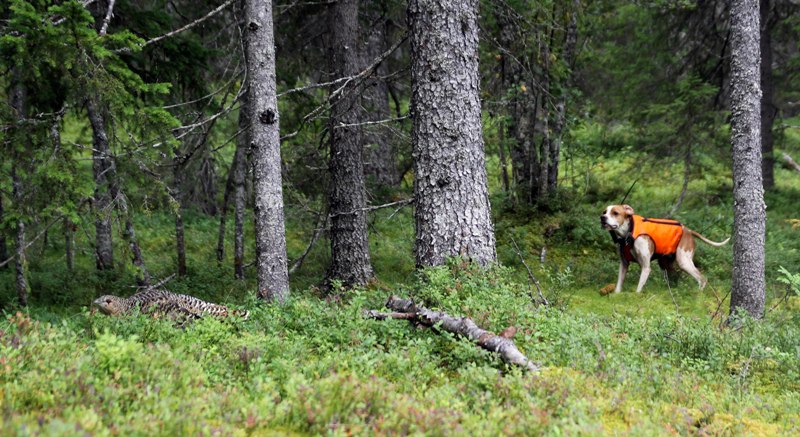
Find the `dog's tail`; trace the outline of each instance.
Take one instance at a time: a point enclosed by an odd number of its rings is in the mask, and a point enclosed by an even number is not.
[[[693,230],[689,230],[693,236],[694,236],[698,238],[706,243],[715,247],[720,247],[726,244],[730,239],[730,237],[725,240],[721,242],[715,242],[708,239],[699,233]]]

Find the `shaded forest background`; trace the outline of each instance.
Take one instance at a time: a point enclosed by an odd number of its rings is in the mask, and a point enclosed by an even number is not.
[[[251,156],[244,133],[249,120],[239,114],[245,97],[241,3],[126,2],[110,6],[105,2],[11,2],[4,9],[3,65],[4,69],[2,215],[2,260],[12,257],[19,223],[24,225],[27,278],[35,301],[81,305],[101,288],[114,288],[174,274],[188,281],[210,274],[216,286],[245,289],[226,278],[247,278],[253,270],[252,209],[253,199]],[[528,256],[573,257],[575,251],[605,248],[605,238],[592,224],[599,208],[621,199],[636,181],[628,200],[642,214],[680,217],[695,228],[716,236],[730,235],[731,216],[718,206],[730,205],[730,150],[726,108],[729,91],[729,12],[724,2],[537,2],[485,1],[480,4],[480,79],[487,166],[501,262],[517,264],[506,228],[533,223],[518,240]],[[382,234],[386,219],[378,206],[392,208],[391,220],[407,217],[413,178],[409,113],[410,83],[408,32],[405,2],[363,2],[347,34],[355,43],[346,71],[337,71],[332,59],[330,3],[276,2],[274,14],[277,55],[282,164],[292,280],[298,290],[336,278],[328,269],[329,192],[337,183],[331,180],[329,146],[337,90],[356,103],[344,122],[357,127],[370,207],[370,239],[378,280],[391,284],[413,271],[409,238]],[[775,174],[797,178],[781,169],[783,153],[795,153],[797,101],[797,6],[790,1],[762,2],[763,101],[764,184],[781,202],[788,191],[775,189]],[[107,128],[107,150],[98,150],[93,114]],[[109,242],[94,241],[96,221],[105,221]],[[2,280],[5,306],[13,304],[13,280]],[[218,241],[212,241],[215,222],[219,224]],[[407,221],[392,230],[409,229]]]

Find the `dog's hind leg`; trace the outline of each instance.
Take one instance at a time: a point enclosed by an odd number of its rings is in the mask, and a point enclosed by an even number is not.
[[[693,251],[685,251],[683,248],[679,247],[676,254],[676,260],[680,268],[688,273],[697,280],[699,287],[701,290],[708,284],[706,279],[695,266],[693,260]]]

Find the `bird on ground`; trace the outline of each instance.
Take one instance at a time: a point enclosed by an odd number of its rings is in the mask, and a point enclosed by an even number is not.
[[[93,305],[106,315],[113,316],[123,315],[137,308],[143,313],[159,316],[166,316],[174,318],[195,319],[200,318],[206,314],[220,318],[226,318],[233,315],[245,320],[249,317],[249,312],[245,310],[232,310],[225,306],[207,302],[192,296],[174,293],[160,289],[146,289],[127,298],[110,295],[101,296],[93,301]]]

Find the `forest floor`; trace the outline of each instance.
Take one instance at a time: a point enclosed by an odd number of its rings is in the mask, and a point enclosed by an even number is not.
[[[180,331],[166,321],[144,317],[110,318],[88,311],[92,298],[105,293],[133,294],[131,271],[94,272],[89,228],[78,230],[75,271],[65,270],[62,241],[52,236],[47,244],[33,245],[31,267],[32,307],[19,311],[7,305],[0,326],[0,435],[180,435],[199,434],[248,435],[453,434],[458,435],[665,434],[796,435],[800,432],[800,295],[781,280],[780,266],[796,274],[800,268],[800,230],[793,227],[800,190],[800,175],[779,168],[777,190],[768,195],[767,279],[768,311],[763,322],[747,320],[725,327],[729,305],[731,246],[715,248],[700,243],[696,259],[710,285],[702,292],[685,273],[677,283],[667,284],[656,267],[642,294],[633,292],[640,271],[634,266],[621,294],[600,295],[600,288],[616,280],[618,261],[608,234],[599,227],[599,213],[630,187],[611,185],[615,174],[631,171],[629,163],[603,164],[606,178],[593,189],[574,189],[569,197],[545,210],[509,213],[502,195],[493,196],[499,260],[503,266],[484,271],[456,260],[444,267],[415,271],[413,256],[413,219],[410,208],[380,210],[370,217],[370,242],[377,279],[369,288],[325,295],[316,287],[324,275],[328,254],[325,239],[320,239],[292,280],[293,295],[285,306],[264,306],[253,300],[254,274],[250,266],[245,282],[232,279],[230,245],[223,268],[215,260],[217,219],[197,214],[185,214],[189,275],[169,281],[165,288],[252,311],[249,321],[203,319]],[[377,321],[364,318],[364,309],[381,309],[388,295],[408,296],[456,316],[469,316],[483,328],[498,332],[512,325],[519,328],[514,341],[525,354],[542,365],[541,373],[529,374],[507,367],[495,356],[449,334],[399,321]],[[678,218],[715,241],[728,237],[732,228],[730,185],[710,174],[691,182]],[[139,213],[137,227],[147,264],[155,277],[167,277],[174,269],[173,217],[166,212]],[[663,216],[676,196],[660,183],[643,178],[627,200],[644,216]],[[289,257],[295,259],[307,246],[314,222],[290,206],[287,211]],[[553,306],[537,307],[531,300],[532,287],[515,242]],[[11,271],[0,271],[1,302],[13,302]],[[672,180],[684,173],[673,169]]]

